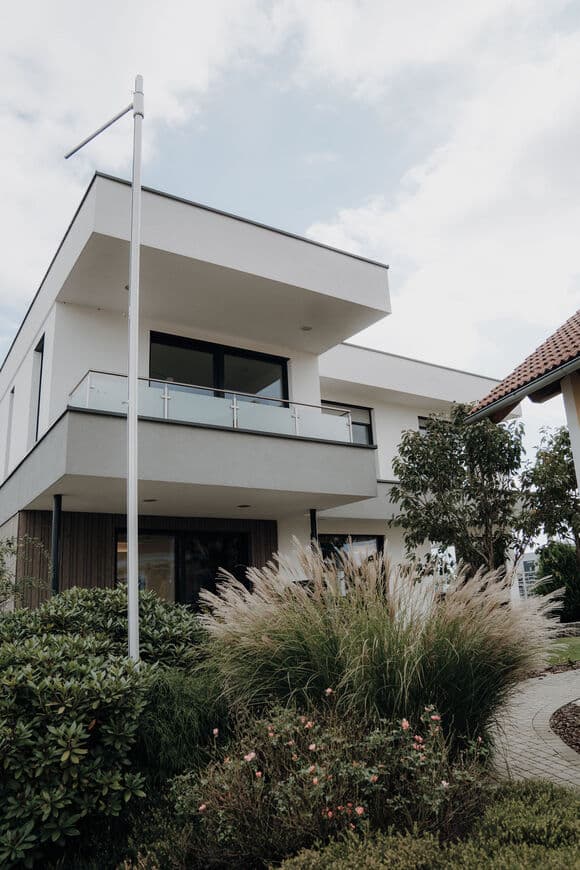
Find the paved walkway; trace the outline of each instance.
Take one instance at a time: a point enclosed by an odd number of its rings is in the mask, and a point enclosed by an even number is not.
[[[497,738],[496,767],[499,773],[514,779],[544,778],[563,785],[580,787],[580,755],[565,744],[549,727],[549,720],[554,711],[566,704],[580,699],[580,669],[557,674],[550,674],[525,681],[510,703],[502,724],[502,731]]]

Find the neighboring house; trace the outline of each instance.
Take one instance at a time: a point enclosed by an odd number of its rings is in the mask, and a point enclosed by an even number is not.
[[[326,551],[345,546],[349,535],[362,558],[382,546],[385,538],[396,561],[404,555],[400,530],[387,530],[392,461],[403,429],[418,428],[431,411],[446,411],[451,400],[470,401],[497,383],[479,376],[343,343],[347,339],[390,313],[386,266],[153,190],[143,191],[140,335],[140,582],[170,599],[195,603],[200,589],[214,584],[218,566],[243,577],[247,565],[262,565],[277,551],[290,552],[294,535],[304,543],[317,534]],[[125,479],[126,457],[127,288],[130,187],[126,182],[97,173],[91,182],[0,369],[0,535],[38,538],[47,548],[55,541],[54,580],[60,589],[75,585],[112,585],[126,573]],[[47,571],[32,552],[33,567],[28,573]]]
[[[525,553],[520,560],[516,568],[516,578],[519,597],[526,599],[531,591],[536,579],[538,567],[539,557],[535,552],[529,552]]]
[[[520,401],[527,396],[534,402],[543,402],[562,392],[574,460],[577,481],[580,486],[580,310],[578,310],[511,373],[479,402],[470,418],[474,421],[487,417],[496,422],[503,420]]]

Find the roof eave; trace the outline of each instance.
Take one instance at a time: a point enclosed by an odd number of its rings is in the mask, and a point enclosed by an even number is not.
[[[496,418],[494,422],[499,422],[506,417],[521,400],[557,381],[561,381],[565,377],[580,368],[580,354],[573,359],[523,386],[473,413],[467,418],[469,422],[477,422],[492,415]],[[497,417],[498,413],[504,411],[503,416]]]

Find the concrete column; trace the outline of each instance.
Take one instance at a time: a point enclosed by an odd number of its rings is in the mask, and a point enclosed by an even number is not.
[[[580,488],[580,372],[574,372],[573,374],[563,379],[561,385],[567,422],[569,431],[576,475],[577,484]]]
[[[59,592],[60,582],[60,539],[61,525],[62,503],[62,495],[57,494],[53,496],[53,506],[51,536],[51,588],[53,596]]]

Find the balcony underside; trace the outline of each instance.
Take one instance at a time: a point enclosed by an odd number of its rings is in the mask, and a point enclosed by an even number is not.
[[[322,510],[375,497],[377,492],[375,454],[374,449],[289,437],[281,437],[147,420],[140,422],[140,513],[153,515],[182,516],[277,518],[314,508]],[[120,416],[91,412],[67,411],[0,487],[0,524],[21,509],[50,509],[54,493],[62,493],[65,510],[119,513],[125,510],[125,420]]]

